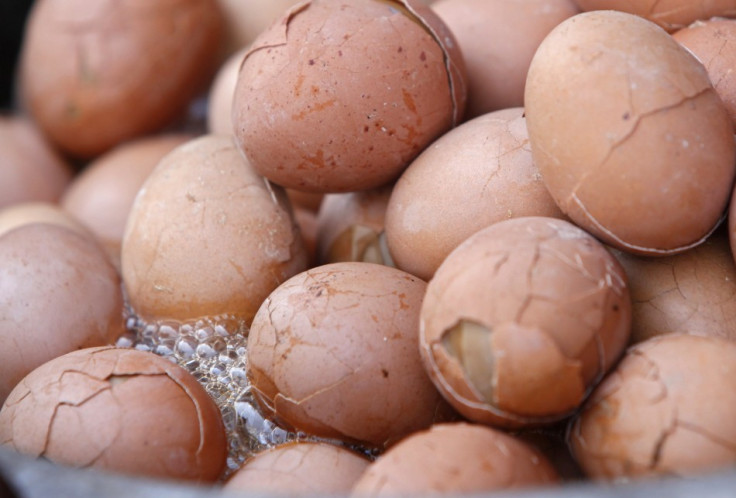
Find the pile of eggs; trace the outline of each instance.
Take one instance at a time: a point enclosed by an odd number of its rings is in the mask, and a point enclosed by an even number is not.
[[[736,1],[683,1],[626,3],[603,0],[305,0],[108,0],[95,2],[36,0],[27,21],[18,65],[16,109],[0,123],[0,446],[59,464],[224,487],[228,491],[362,495],[483,493],[517,487],[552,486],[571,481],[702,475],[736,466],[736,264],[736,201],[731,201],[736,169],[736,18]]]

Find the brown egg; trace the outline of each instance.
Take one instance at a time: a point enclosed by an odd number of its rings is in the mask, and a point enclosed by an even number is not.
[[[0,234],[0,266],[2,273],[0,280],[0,350],[0,403],[7,397],[13,387],[29,372],[43,363],[63,354],[80,348],[112,344],[123,332],[123,300],[119,276],[101,247],[89,237],[57,224],[36,223],[25,225]]]
[[[647,258],[619,252],[613,252],[627,272],[632,302],[632,342],[640,342],[654,336],[675,332],[718,337],[736,340],[736,270],[726,237],[717,232],[701,245],[681,254],[665,257]]]
[[[736,377],[736,343],[715,337],[702,337],[683,334],[670,334],[653,338],[630,349],[617,367],[598,387],[571,428],[569,442],[574,454],[588,476],[597,479],[622,479],[645,476],[690,476],[706,472],[731,468],[736,464],[736,426],[733,421],[736,410],[736,385],[728,380]]]
[[[241,63],[247,50],[241,49],[229,57],[220,67],[209,90],[209,97],[207,111],[207,126],[208,132],[212,134],[231,135],[234,133],[232,120],[233,96]]]
[[[64,162],[27,118],[18,116],[0,116],[0,156],[2,163],[0,170],[0,208],[23,202],[35,201],[48,202],[57,202],[70,181],[72,174],[70,166]]]
[[[689,26],[674,33],[673,38],[693,53],[704,65],[716,91],[723,101],[728,111],[735,128],[736,126],[736,76],[733,69],[736,64],[736,20],[722,19],[711,19],[703,21],[698,21]],[[734,2],[734,12],[736,15],[736,2]]]
[[[91,239],[96,240],[94,235],[74,217],[55,204],[43,202],[26,202],[13,205],[0,210],[0,236],[20,226],[37,223],[42,223],[58,225],[76,232]]]
[[[34,3],[26,28],[20,64],[20,87],[25,104],[42,129],[56,145],[71,155],[88,158],[93,157],[126,140],[161,129],[185,111],[190,101],[206,87],[215,69],[221,32],[221,15],[216,0],[134,0],[123,2],[112,0],[97,1],[92,4],[84,0],[68,0],[62,3],[51,0],[41,0]]]
[[[180,146],[166,156],[147,179],[137,197],[128,218],[122,246],[122,274],[131,304],[136,313],[146,321],[185,320],[222,315],[235,317],[247,325],[267,295],[283,281],[306,268],[307,257],[285,193],[256,173],[235,146],[232,137],[207,135]]]
[[[248,340],[249,377],[258,401],[265,414],[285,426],[314,435],[360,443],[380,448],[414,431],[430,425],[443,405],[441,398],[424,371],[418,352],[418,327],[419,309],[426,285],[423,281],[397,269],[371,263],[345,262],[320,266],[293,277],[276,289],[262,305],[253,321]]]
[[[117,266],[119,267],[121,245],[127,219],[135,198],[143,183],[161,159],[174,148],[192,139],[193,135],[183,134],[168,134],[141,138],[120,145],[91,162],[73,181],[66,190],[60,202],[61,206],[91,230],[106,248]]]
[[[95,468],[143,476],[201,482],[214,482],[225,468],[226,438],[219,411],[204,389],[186,370],[154,354],[135,350],[108,348],[89,348],[67,354],[49,361],[32,372],[14,389],[0,412],[0,444],[28,455],[75,467]]]
[[[558,23],[580,11],[573,0],[531,0],[510,2],[506,0],[441,0],[433,4],[432,8],[454,34],[465,61],[468,92],[466,119],[472,118],[495,110],[522,106],[526,76],[533,54],[543,39]]]
[[[386,242],[397,267],[428,280],[451,251],[464,240],[477,231],[498,221],[521,216],[564,217],[547,190],[532,159],[522,107],[490,113],[465,123],[442,136],[420,155],[404,172],[394,187],[386,212]]]
[[[425,146],[460,120],[464,109],[465,95],[461,56],[448,29],[427,7],[412,0],[395,1],[357,0],[347,3],[337,0],[312,0],[297,6],[255,40],[240,70],[234,98],[233,123],[239,146],[261,174],[285,187],[314,192],[343,192],[369,189],[391,182]]]
[[[257,454],[243,465],[225,484],[223,491],[234,494],[240,492],[285,495],[346,495],[370,463],[367,458],[343,447],[319,442],[299,442],[281,445]]]
[[[590,235],[566,221],[540,217],[526,217],[499,222],[476,233],[455,249],[444,261],[429,284],[421,309],[420,340],[422,359],[433,381],[453,407],[470,420],[507,427],[537,425],[563,419],[579,406],[588,392],[619,357],[630,336],[631,305],[623,269],[608,251]]]
[[[326,195],[321,205],[317,220],[318,226],[318,245],[319,263],[324,264],[345,261],[362,261],[393,266],[393,262],[389,253],[384,234],[384,222],[386,210],[393,185],[388,185],[366,191]]]
[[[498,430],[478,425],[457,423],[435,425],[429,430],[415,433],[401,441],[372,463],[353,488],[352,496],[403,496],[407,495],[485,493],[502,490],[538,486],[552,486],[558,483],[558,477],[554,469],[542,454],[523,442]]]
[[[613,9],[638,15],[658,24],[669,31],[674,31],[688,25],[697,20],[708,19],[715,16],[731,17],[736,16],[736,1],[732,0],[642,0],[621,2],[620,0],[574,0],[584,11]]]
[[[717,224],[728,201],[736,168],[733,125],[704,68],[692,55],[655,24],[634,15],[611,11],[582,13],[565,21],[552,31],[536,52],[529,71],[525,99],[527,122],[533,157],[551,194],[562,210],[576,223],[614,247],[639,254],[667,254],[680,252],[701,243]]]

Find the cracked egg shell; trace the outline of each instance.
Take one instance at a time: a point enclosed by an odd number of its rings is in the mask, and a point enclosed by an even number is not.
[[[16,384],[33,369],[58,356],[80,348],[112,344],[124,331],[123,300],[119,276],[103,249],[89,234],[77,232],[58,224],[42,223],[29,223],[0,234],[0,266],[2,273],[0,280],[0,353],[0,403],[4,400]]]
[[[241,66],[234,97],[233,124],[238,144],[257,170],[266,177],[285,187],[314,192],[343,192],[370,189],[393,181],[414,157],[434,139],[460,121],[465,105],[464,69],[461,55],[449,30],[429,8],[413,0],[389,1],[365,0],[312,0],[297,5],[256,40]]]
[[[623,2],[619,0],[574,0],[583,11],[612,9],[622,11],[640,16],[659,25],[670,32],[686,27],[694,21],[708,19],[715,16],[730,17],[736,16],[736,1],[732,0],[640,0]]]
[[[583,401],[588,392],[620,356],[630,336],[631,305],[624,271],[612,255],[593,237],[568,222],[554,218],[522,217],[496,223],[469,237],[446,258],[428,285],[420,316],[420,346],[423,361],[434,383],[454,408],[471,421],[506,427],[518,427],[550,423],[570,415]]]
[[[122,274],[130,302],[135,312],[145,320],[187,320],[228,314],[249,324],[261,303],[278,284],[307,267],[307,254],[283,188],[272,184],[255,172],[233,143],[232,137],[207,135],[183,144],[165,156],[147,179],[137,196],[128,218],[122,245]]]
[[[736,340],[736,270],[727,237],[718,230],[701,245],[683,253],[664,257],[643,257],[617,251],[613,252],[626,271],[632,300],[632,328],[631,343],[637,343],[658,335],[677,332]]]
[[[705,66],[714,87],[725,104],[736,130],[736,76],[732,70],[736,64],[736,20],[730,19],[717,18],[697,22],[672,34],[673,38],[693,53]],[[736,0],[734,3],[734,14],[736,14]]]
[[[25,104],[39,126],[56,146],[74,157],[91,158],[126,140],[163,128],[185,112],[190,101],[205,88],[216,68],[222,25],[221,13],[216,0],[107,0],[90,3],[84,0],[70,0],[60,3],[53,0],[41,0],[34,3],[28,19],[19,64],[21,94]]]
[[[453,495],[464,493],[485,493],[502,490],[538,486],[553,486],[559,482],[559,477],[549,462],[540,452],[520,440],[493,428],[465,423],[437,424],[427,430],[412,434],[395,445],[371,464],[353,488],[352,497],[374,496],[398,496],[446,493]]]
[[[317,217],[318,229],[318,253],[321,264],[349,261],[361,261],[394,266],[385,241],[384,222],[386,211],[393,185],[389,185],[365,191],[325,195]]]
[[[224,470],[227,451],[226,436],[219,410],[202,386],[186,370],[155,354],[136,350],[103,347],[78,350],[56,358],[40,366],[23,379],[11,393],[0,412],[0,445],[34,457],[43,457],[54,462],[75,467],[102,469],[134,475],[202,482],[214,482]]]
[[[573,16],[556,27],[540,45],[529,70],[525,98],[526,117],[533,157],[551,194],[562,210],[577,224],[614,247],[634,253],[660,255],[681,252],[704,241],[719,222],[730,197],[736,166],[733,126],[724,105],[711,84],[703,64],[658,26],[637,16],[613,11],[594,11]]]
[[[334,495],[346,495],[368,466],[369,461],[366,457],[346,448],[322,442],[293,442],[271,448],[256,454],[243,465],[226,483],[223,490],[232,493],[239,491],[283,495],[299,495],[306,494],[315,496]]]
[[[266,416],[288,427],[311,434],[381,448],[416,430],[427,427],[449,410],[423,369],[418,350],[418,311],[427,285],[416,277],[391,267],[365,262],[343,262],[319,266],[291,278],[276,289],[264,302],[253,321],[248,338],[248,375],[258,402]]]
[[[463,241],[477,231],[493,223],[520,216],[533,216],[564,217],[545,187],[537,167],[533,162],[522,108],[513,108],[489,113],[466,122],[442,136],[416,158],[402,174],[393,189],[386,211],[386,241],[396,266],[428,281],[448,254]]]
[[[620,363],[595,390],[569,431],[569,443],[575,457],[588,476],[597,479],[620,479],[648,476],[689,476],[733,467],[736,463],[736,426],[733,422],[736,411],[736,385],[732,381],[736,373],[736,344],[721,338],[696,336],[684,334],[670,334],[652,338],[629,349]]]

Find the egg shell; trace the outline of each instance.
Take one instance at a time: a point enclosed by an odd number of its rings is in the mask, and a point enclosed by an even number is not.
[[[711,19],[697,22],[672,34],[673,38],[693,53],[704,65],[716,91],[723,101],[728,111],[730,117],[736,128],[736,77],[733,73],[733,68],[736,63],[736,20],[724,19]],[[736,14],[736,2],[733,13]]]
[[[442,136],[423,152],[402,174],[393,189],[386,212],[386,243],[397,267],[426,280],[430,279],[447,255],[464,240],[480,229],[499,221],[522,216],[564,217],[545,187],[537,167],[533,162],[522,108],[513,108],[489,113],[464,123]]]
[[[590,235],[566,221],[540,217],[523,217],[497,223],[477,232],[460,245],[446,258],[428,285],[420,316],[420,351],[430,377],[453,407],[470,420],[505,427],[517,427],[549,423],[567,416],[581,404],[586,394],[619,357],[628,341],[631,323],[631,304],[624,271],[612,255]]]
[[[638,15],[659,25],[670,32],[686,27],[694,21],[708,19],[715,16],[730,17],[736,16],[736,1],[732,0],[638,0],[634,1],[606,0],[575,0],[579,7],[586,11],[612,9]]]
[[[343,261],[363,261],[393,266],[387,247],[383,239],[385,215],[393,185],[389,185],[365,191],[325,195],[317,217],[318,229],[318,249],[320,264],[333,263]]]
[[[224,470],[226,454],[226,437],[219,411],[202,386],[186,370],[155,354],[136,350],[103,347],[83,349],[55,358],[34,370],[14,389],[0,412],[0,444],[25,454],[76,467],[104,469],[133,475],[201,482],[214,482]]]
[[[72,182],[64,193],[60,201],[62,207],[92,231],[106,248],[118,267],[120,263],[120,249],[127,219],[136,196],[146,179],[164,156],[176,147],[194,138],[191,134],[166,134],[141,138],[117,146],[90,163]]]
[[[19,66],[21,92],[24,102],[34,119],[53,142],[69,155],[91,158],[126,140],[159,130],[184,113],[189,102],[207,86],[216,68],[222,25],[221,15],[216,0],[100,0],[91,4],[84,0],[71,0],[60,3],[53,0],[35,1],[28,19]]]
[[[285,187],[314,192],[343,192],[369,189],[391,182],[422,149],[461,118],[465,100],[462,60],[449,31],[426,6],[412,1],[391,1],[357,0],[347,3],[337,0],[315,0],[298,4],[255,41],[241,67],[234,96],[233,125],[239,146],[261,174]]]
[[[317,216],[313,211],[300,207],[294,207],[294,217],[303,240],[305,249],[308,256],[308,267],[311,268],[317,265]]]
[[[465,61],[468,98],[465,118],[470,119],[495,110],[522,106],[526,76],[533,55],[543,38],[560,22],[578,13],[579,9],[573,0],[531,0],[521,1],[495,0],[442,0],[432,4],[432,9],[454,34]]]
[[[596,479],[624,479],[648,476],[690,476],[732,468],[736,460],[736,426],[732,423],[736,406],[736,386],[730,381],[736,373],[736,344],[725,339],[684,334],[670,334],[652,338],[631,348],[616,368],[593,393],[585,408],[571,426],[569,443],[578,462],[589,477]]]
[[[0,208],[23,202],[37,201],[44,202],[57,202],[71,180],[72,174],[71,167],[66,163],[46,140],[33,123],[27,117],[15,116],[0,116],[0,157],[2,157],[2,166],[0,170]]]
[[[226,493],[237,491],[284,495],[346,495],[365,470],[369,463],[367,458],[343,447],[321,442],[296,442],[274,447],[256,454],[250,459],[228,480],[223,489]]]
[[[426,283],[397,269],[371,263],[344,262],[319,266],[291,278],[276,289],[262,305],[253,321],[248,340],[248,375],[258,402],[265,415],[284,425],[311,434],[381,448],[416,430],[427,427],[445,412],[445,405],[424,371],[418,352],[418,314]]]
[[[0,267],[3,273],[0,282],[0,343],[4,344],[0,352],[0,403],[4,400],[16,384],[29,372],[43,363],[63,354],[81,348],[111,344],[123,333],[123,299],[119,276],[101,247],[89,237],[56,224],[36,223],[21,226],[0,235]]]
[[[235,316],[248,324],[267,295],[283,281],[306,268],[307,256],[289,204],[283,189],[270,183],[254,171],[235,146],[232,137],[207,135],[181,145],[165,156],[148,178],[137,196],[128,219],[122,245],[122,274],[131,304],[136,313],[146,320],[187,320],[224,314]]]
[[[464,423],[438,424],[428,430],[415,433],[396,444],[372,463],[354,486],[351,497],[374,496],[404,496],[409,494],[466,493],[486,493],[500,490],[539,486],[555,486],[559,479],[554,469],[542,454],[518,439],[492,428]]]
[[[699,246],[683,253],[665,257],[642,257],[614,250],[615,255],[626,271],[632,300],[632,329],[631,342],[636,343],[658,335],[673,333],[687,333],[736,340],[736,269],[726,236],[719,231]]]
[[[528,75],[525,98],[526,114],[532,153],[550,193],[561,208],[573,221],[614,247],[639,254],[668,254],[680,252],[701,243],[717,224],[728,201],[736,167],[733,127],[724,105],[713,88],[703,65],[658,26],[635,15],[611,11],[596,11],[576,15],[560,24],[543,42],[534,57]]]

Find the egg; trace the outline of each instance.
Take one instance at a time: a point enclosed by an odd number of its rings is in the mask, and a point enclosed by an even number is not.
[[[103,154],[86,166],[82,172],[73,179],[60,200],[60,204],[64,210],[72,215],[94,233],[105,247],[116,265],[120,266],[120,250],[126,222],[135,198],[143,183],[161,159],[177,146],[193,138],[192,135],[182,133],[143,137],[122,144]]]
[[[306,441],[289,443],[277,446],[257,454],[243,465],[226,483],[223,490],[234,495],[239,492],[246,493],[259,493],[283,495],[346,495],[369,464],[369,460],[365,456],[343,447],[327,443]]]
[[[137,315],[149,322],[165,320],[185,321],[226,314],[247,326],[267,295],[283,281],[306,268],[307,256],[284,191],[256,173],[238,150],[230,136],[206,135],[183,144],[165,156],[145,182],[135,200],[127,221],[122,244],[121,271],[131,306]]]
[[[394,266],[385,241],[384,222],[387,206],[393,185],[381,187],[365,191],[325,195],[317,218],[319,262],[323,264],[344,261],[361,261]]]
[[[387,246],[396,266],[428,281],[443,261],[453,249],[475,232],[493,223],[520,216],[564,217],[547,190],[532,157],[522,108],[513,108],[489,113],[466,122],[442,136],[413,161],[403,173],[392,190],[386,211],[385,231]]]
[[[72,167],[64,161],[47,141],[33,123],[25,116],[0,116],[0,157],[2,157],[2,166],[0,170],[0,208],[23,202],[57,202],[72,178]]]
[[[285,427],[321,437],[332,438],[380,449],[416,430],[428,427],[437,417],[449,412],[423,369],[418,350],[418,327],[419,311],[426,284],[415,277],[394,268],[365,262],[343,262],[319,266],[292,277],[271,293],[256,314],[248,338],[248,375],[258,402],[265,415]]]
[[[53,359],[34,370],[13,390],[0,411],[0,445],[33,456],[75,467],[101,469],[139,476],[184,480],[190,482],[214,482],[224,469],[226,450],[225,432],[216,406],[196,380],[179,366],[148,352],[103,347],[83,349]]]
[[[542,42],[532,61],[527,79],[525,106],[532,155],[553,198],[570,219],[611,246],[638,254],[662,255],[680,252],[702,243],[718,224],[730,197],[736,166],[732,121],[701,63],[657,25],[632,14],[610,11],[580,13],[557,26]]]
[[[685,27],[695,21],[707,19],[715,16],[732,17],[736,16],[736,0],[650,0],[621,2],[616,0],[574,0],[584,11],[614,9],[638,15],[656,23],[668,31],[673,31]]]
[[[369,189],[391,182],[426,145],[461,119],[465,101],[461,54],[457,50],[451,33],[427,7],[412,0],[396,1],[357,0],[347,3],[340,0],[314,0],[295,6],[253,43],[242,64],[235,89],[232,120],[239,146],[259,173],[284,187],[313,192],[344,192]]]
[[[584,400],[587,394],[620,356],[629,338],[631,323],[631,303],[624,271],[612,255],[590,235],[566,221],[541,217],[521,217],[497,223],[475,233],[450,253],[429,282],[420,313],[420,350],[425,367],[434,383],[456,410],[472,421],[505,427],[518,427],[547,424],[569,416]]]
[[[736,268],[726,235],[718,231],[701,245],[683,253],[664,257],[643,257],[621,252],[613,252],[626,271],[632,300],[632,330],[631,341],[637,343],[652,337],[674,332],[717,337],[736,340]]]
[[[736,62],[736,20],[716,18],[696,22],[672,34],[673,38],[693,53],[704,65],[716,91],[723,101],[736,128],[736,78],[733,74],[733,67]],[[736,2],[734,2],[734,14],[736,14]]]
[[[229,54],[249,46],[259,34],[265,30],[285,12],[291,7],[297,4],[301,0],[217,0],[224,15],[225,23],[225,29],[226,49]]]
[[[374,496],[404,496],[408,495],[485,493],[528,487],[555,486],[559,479],[554,469],[543,455],[523,442],[498,430],[478,425],[457,423],[453,424],[438,424],[428,430],[415,433],[398,443],[372,463],[354,486],[351,497]]]
[[[631,348],[616,368],[599,386],[572,425],[569,434],[569,443],[576,458],[587,475],[595,479],[625,479],[648,476],[688,476],[732,468],[736,461],[736,426],[732,423],[736,406],[736,388],[730,380],[736,373],[736,344],[725,339],[684,334],[668,334],[650,339]]]
[[[531,0],[519,1],[497,0],[441,0],[432,4],[432,9],[454,34],[465,61],[468,93],[466,120],[496,110],[523,106],[524,87],[528,68],[534,53],[544,37],[558,24],[580,11],[573,0]]]
[[[234,134],[232,119],[233,96],[241,63],[248,49],[244,48],[229,56],[227,60],[221,65],[216,74],[212,84],[209,90],[207,112],[207,129],[209,133],[221,135],[230,135]]]
[[[67,154],[83,158],[94,157],[124,141],[159,130],[184,113],[191,100],[206,87],[214,71],[222,26],[221,13],[215,0],[135,0],[124,2],[112,0],[97,1],[91,4],[83,0],[70,0],[60,3],[53,0],[40,0],[35,2],[28,19],[19,63],[20,89],[24,105],[50,140]]]
[[[40,223],[27,223],[5,232],[0,232],[0,266],[2,273],[0,280],[0,342],[4,345],[0,352],[0,403],[4,400],[16,384],[33,369],[58,356],[80,348],[112,344],[123,332],[123,299],[119,276],[101,246],[88,235],[70,229],[58,224]]]

